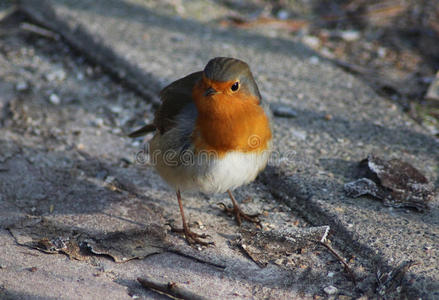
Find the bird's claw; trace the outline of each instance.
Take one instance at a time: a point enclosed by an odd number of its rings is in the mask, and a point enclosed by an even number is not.
[[[242,223],[242,219],[253,223],[260,224],[261,221],[259,220],[258,216],[260,215],[259,213],[255,214],[247,214],[240,209],[239,206],[228,207],[228,206],[221,202],[217,204],[228,214],[231,214],[235,216],[235,220],[240,227]]]
[[[214,242],[207,242],[200,240],[207,238],[212,236],[202,233],[204,234],[199,234],[192,231],[188,228],[182,227],[184,228],[178,228],[174,227],[170,224],[168,224],[173,232],[182,233],[184,233],[187,243],[190,245],[198,244],[204,246],[214,245]]]

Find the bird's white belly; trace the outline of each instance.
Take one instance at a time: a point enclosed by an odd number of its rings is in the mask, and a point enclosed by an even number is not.
[[[154,137],[150,144],[150,153],[151,161],[162,178],[173,187],[182,191],[201,191],[207,193],[219,193],[234,189],[255,179],[259,172],[264,169],[268,161],[270,154],[269,150],[258,152],[247,152],[247,153],[232,151],[219,158],[211,153],[208,155],[203,154],[199,155],[194,155],[191,149],[187,149],[187,159],[178,158],[178,161],[171,159],[172,155],[166,152],[168,148],[162,144],[159,135]]]

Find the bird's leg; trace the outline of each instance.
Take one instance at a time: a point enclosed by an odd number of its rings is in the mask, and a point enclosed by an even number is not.
[[[228,213],[233,213],[235,216],[235,220],[240,227],[242,223],[242,219],[255,223],[260,223],[260,220],[256,217],[260,214],[256,214],[252,215],[244,213],[240,208],[233,195],[229,189],[228,191],[227,191],[231,200],[233,204],[233,208],[228,208],[225,204],[221,203],[221,206],[222,204],[224,210]]]
[[[205,246],[215,244],[212,242],[205,242],[199,239],[202,238],[202,239],[207,238],[207,234],[198,234],[190,230],[189,227],[186,222],[182,203],[180,190],[177,190],[176,194],[177,196],[178,201],[181,215],[182,219],[183,228],[181,229],[171,227],[173,232],[181,232],[185,234],[186,240],[189,244],[198,244],[203,245]]]

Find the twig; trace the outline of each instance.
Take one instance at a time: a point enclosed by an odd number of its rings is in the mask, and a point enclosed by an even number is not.
[[[329,15],[323,16],[322,15],[322,19],[326,21],[336,21],[341,22],[349,20],[350,18],[357,19],[362,19],[378,17],[385,18],[390,18],[395,16],[399,14],[403,11],[407,9],[407,5],[402,5],[398,2],[399,3],[380,3],[376,5],[372,5],[368,6],[365,12],[360,12],[360,7],[363,3],[359,2],[356,6],[355,4],[349,7],[349,3],[345,8],[353,16],[347,16],[345,12],[342,16]],[[365,3],[368,1],[364,1]]]
[[[297,19],[297,20],[288,19],[286,20],[282,20],[274,18],[266,17],[259,17],[253,20],[249,20],[241,17],[235,16],[229,16],[220,21],[221,26],[232,26],[245,29],[264,26],[269,26],[273,27],[277,29],[285,29],[290,31],[295,32],[299,30],[304,27],[309,25],[309,21]]]
[[[398,267],[390,269],[390,271],[385,272],[379,268],[376,275],[377,279],[377,287],[376,291],[383,299],[387,299],[387,295],[391,293],[396,290],[398,286],[401,286],[405,275],[409,268],[413,266],[418,264],[417,262],[410,260],[411,261],[406,261],[400,264]]]
[[[178,255],[184,257],[192,259],[200,263],[216,267],[217,268],[224,270],[226,267],[227,266],[204,260],[202,259],[189,254],[184,253],[180,251],[177,249],[167,249],[167,251]]]
[[[178,285],[177,283],[173,282],[164,283],[154,280],[150,278],[140,278],[136,278],[140,284],[145,288],[155,290],[170,296],[175,297],[182,299],[205,300],[208,298],[198,295],[187,289]]]
[[[349,72],[354,73],[352,74],[367,75],[373,74],[371,70],[361,66],[347,62],[342,60],[336,59],[332,59],[332,63],[333,62],[338,66]]]
[[[20,24],[20,28],[23,30],[31,32],[50,39],[59,40],[60,36],[57,34],[51,31],[36,25],[24,22]]]
[[[343,257],[342,257],[325,241],[321,241],[320,244],[329,250],[329,252],[337,258],[344,266],[345,271],[348,273],[351,278],[352,282],[353,280],[354,285],[356,285],[356,280],[355,276],[353,272],[349,266],[346,262]]]

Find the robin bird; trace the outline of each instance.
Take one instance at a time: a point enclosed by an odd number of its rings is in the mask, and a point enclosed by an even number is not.
[[[200,191],[206,193],[222,193],[227,191],[234,207],[230,209],[224,205],[224,209],[235,214],[236,221],[240,226],[242,219],[253,222],[258,222],[257,215],[248,215],[241,210],[232,194],[232,190],[254,180],[267,164],[272,146],[272,131],[268,105],[262,101],[260,93],[247,63],[237,59],[224,57],[217,57],[210,60],[203,71],[193,73],[170,84],[160,92],[161,104],[155,114],[154,121],[129,135],[134,138],[155,130],[155,134],[150,142],[149,151],[150,160],[161,177],[171,186],[175,188],[181,215],[183,228],[177,231],[183,232],[189,244],[197,243],[202,245],[213,244],[202,241],[208,236],[194,233],[189,228],[186,222],[181,197],[181,191]]]

